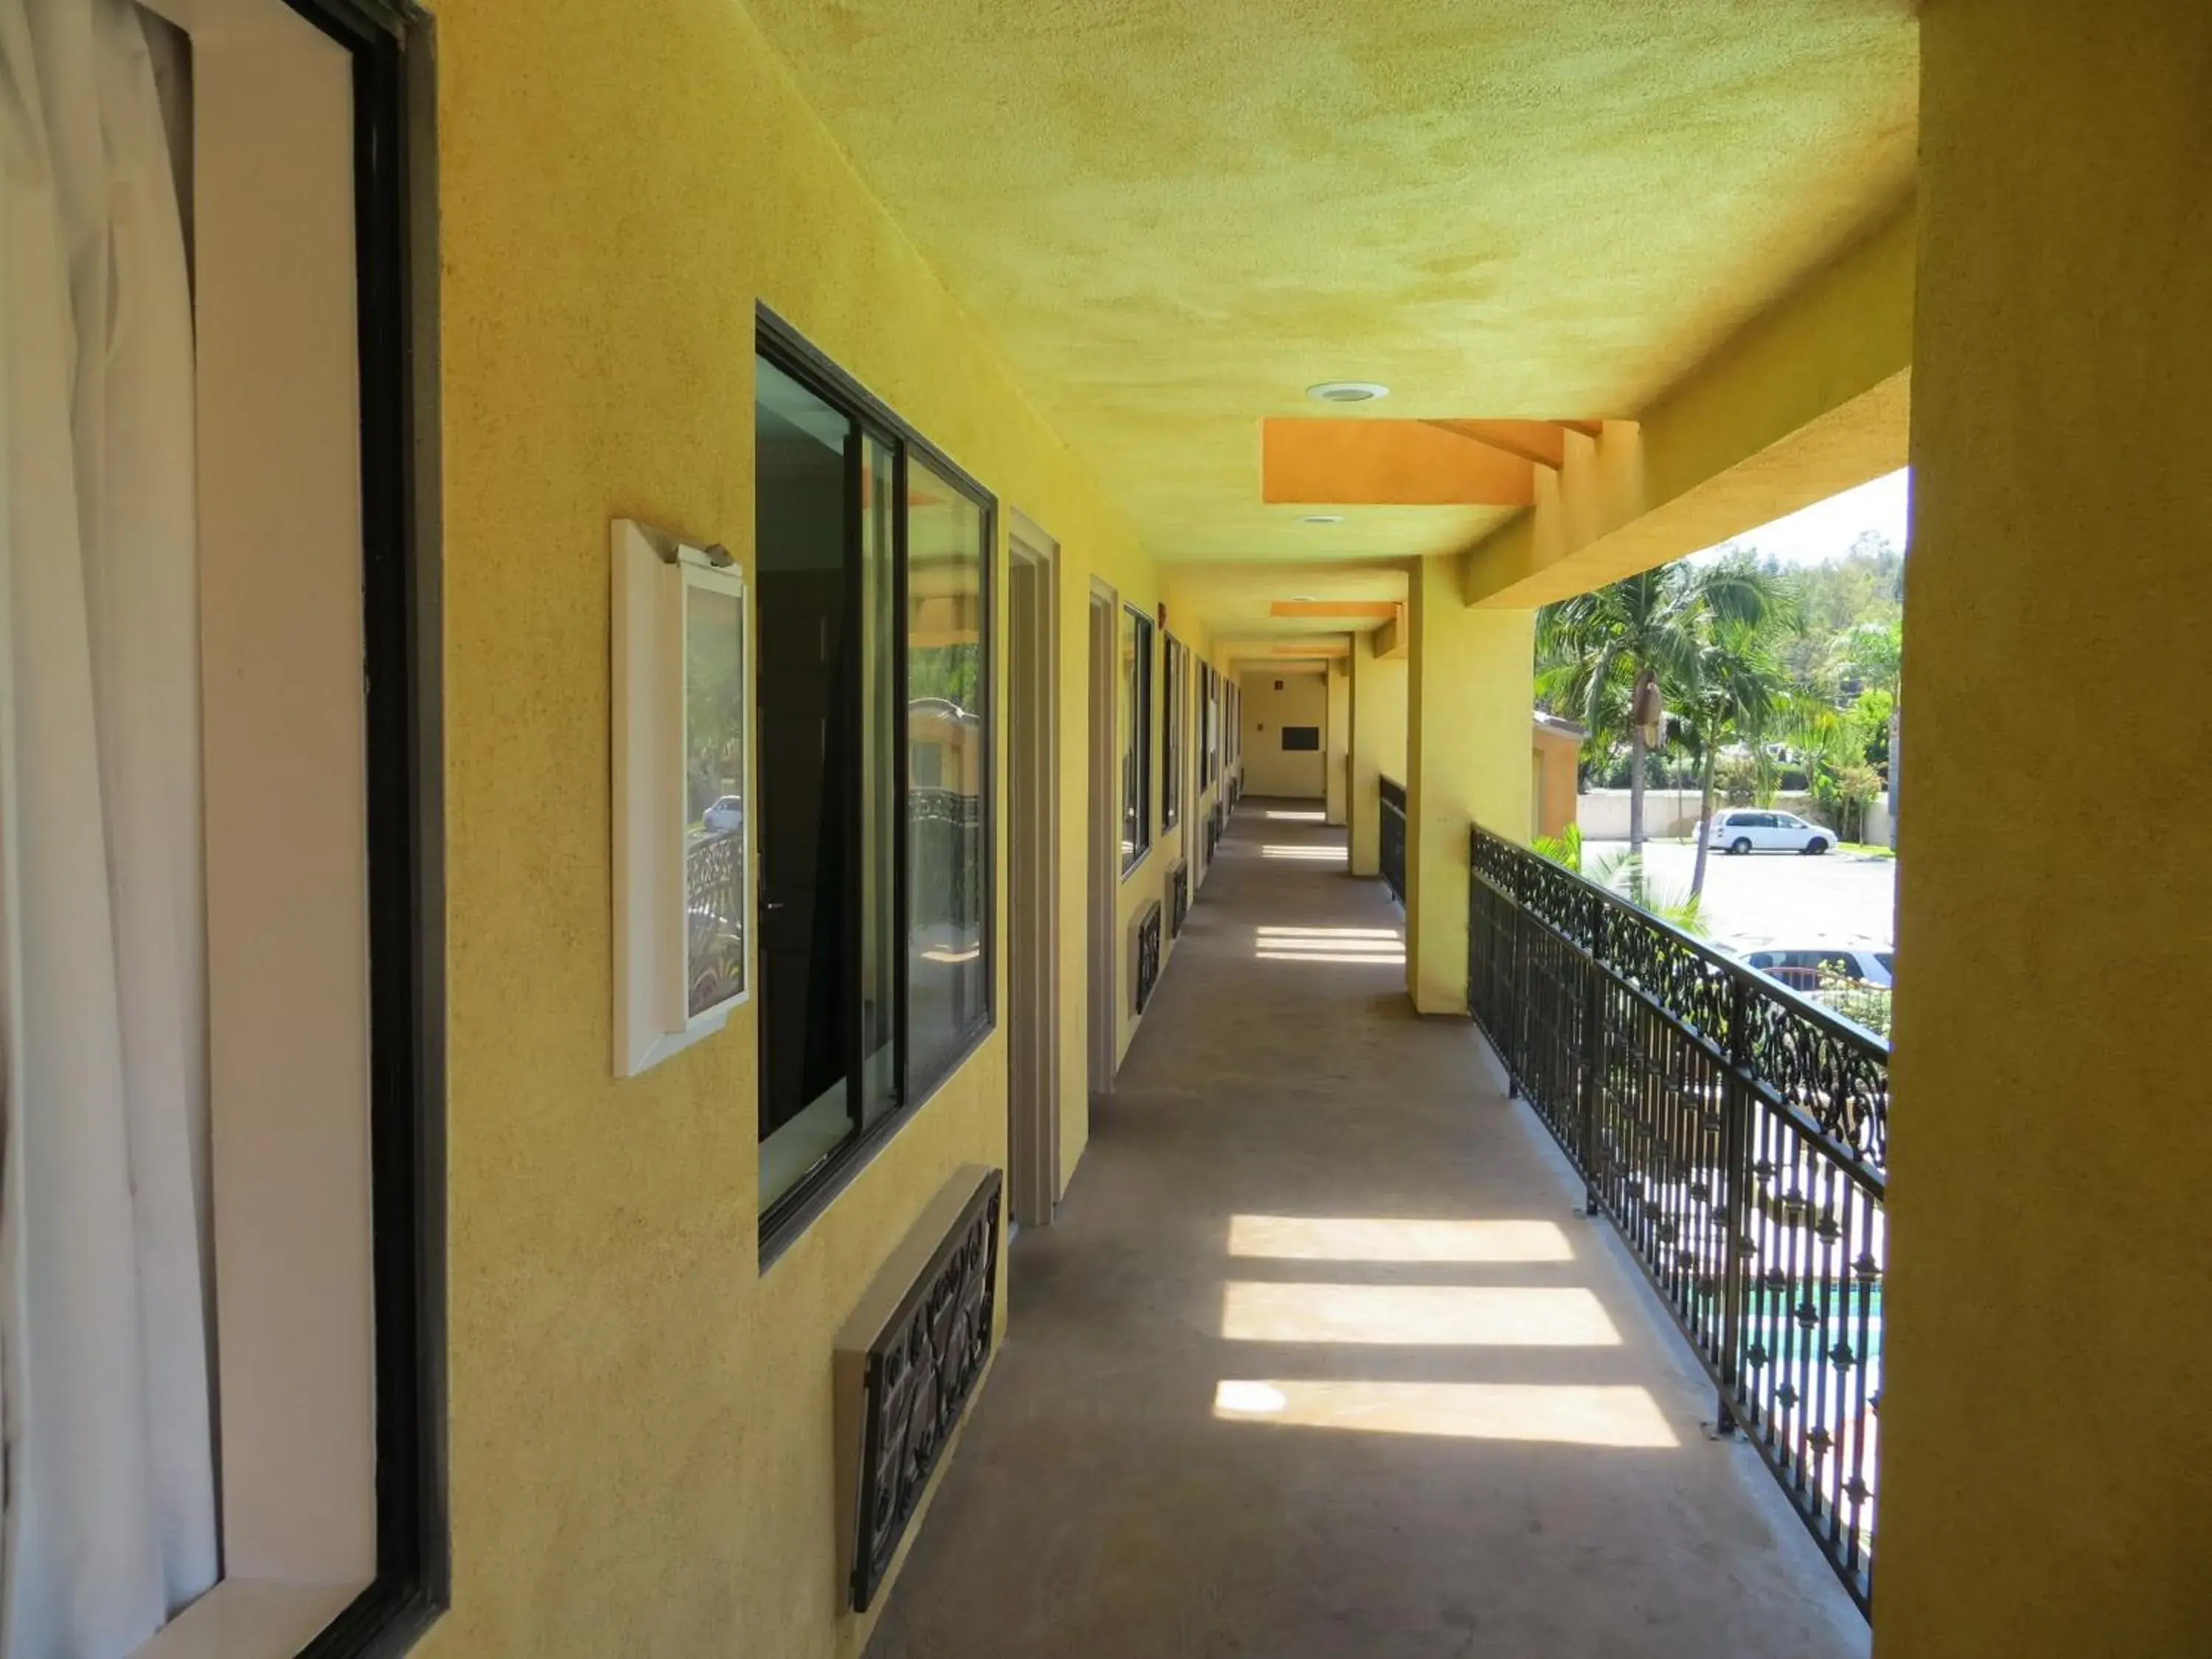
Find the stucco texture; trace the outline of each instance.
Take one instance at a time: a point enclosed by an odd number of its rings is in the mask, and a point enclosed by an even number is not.
[[[608,520],[629,514],[750,555],[754,301],[762,297],[965,466],[1060,541],[1062,942],[1081,940],[1085,592],[1094,572],[1149,607],[1158,582],[1137,542],[796,95],[743,10],[722,0],[659,0],[648,12],[576,0],[451,0],[438,11],[448,886],[451,1425],[453,1606],[422,1650],[430,1656],[751,1654],[826,1659],[858,1651],[866,1626],[839,1613],[833,1517],[830,1342],[888,1249],[957,1164],[1005,1162],[1004,1038],[995,1034],[764,1275],[756,1263],[755,1020],[742,1009],[723,1031],[629,1082],[611,1074]],[[1085,1133],[1080,973],[1062,976],[1063,1153],[1072,1167]],[[1155,896],[1164,860],[1124,901]]]
[[[1534,670],[1534,611],[1466,607],[1461,600],[1459,561],[1439,556],[1422,561],[1413,574],[1408,615],[1411,641],[1407,680],[1407,987],[1419,1013],[1465,1015],[1468,1006],[1468,826],[1471,823],[1525,842],[1531,821],[1529,689]]]
[[[2197,0],[2149,0],[2101,15],[2059,0],[1954,0],[1925,8],[1922,246],[1913,415],[1913,547],[1907,573],[1895,1042],[1876,1659],[2212,1653],[2212,1577],[2201,1508],[2212,1479],[2212,1328],[2204,1318],[2212,1241],[2204,1030],[2212,884],[2203,845],[2212,733],[2204,557],[2212,543],[2212,221],[2203,192],[2212,169],[2212,13]]]
[[[1324,801],[1328,750],[1328,693],[1326,676],[1306,668],[1279,671],[1255,666],[1241,674],[1241,721],[1247,787],[1255,796]],[[1284,750],[1280,732],[1285,725],[1313,726],[1321,733],[1323,747],[1315,750]]]
[[[1379,875],[1380,842],[1380,780],[1386,776],[1402,784],[1407,776],[1407,665],[1404,656],[1377,657],[1378,634],[1366,633],[1353,635],[1348,668],[1348,861],[1351,874]]]
[[[1038,400],[1163,560],[1406,556],[1461,549],[1496,517],[1472,507],[1364,509],[1327,538],[1261,500],[1256,428],[1263,416],[1320,413],[1304,388],[1323,379],[1375,379],[1395,389],[1377,416],[1591,417],[1635,413],[1792,282],[1853,239],[1907,187],[1914,144],[1915,21],[1901,0],[1680,0],[1665,6],[1530,6],[1522,0],[1300,0],[1262,6],[1235,0],[753,0],[755,13],[842,143],[994,336]]]

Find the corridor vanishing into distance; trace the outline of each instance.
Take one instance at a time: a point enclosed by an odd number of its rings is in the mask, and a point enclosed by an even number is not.
[[[1866,1652],[1867,1630],[1748,1449],[1710,1440],[1711,1391],[1604,1224],[1574,1213],[1579,1192],[1527,1109],[1509,1101],[1480,1039],[1465,1022],[1416,1019],[1405,994],[1399,915],[1380,882],[1346,876],[1343,836],[1306,804],[1247,799],[1238,809],[1054,1225],[1013,1241],[1009,1334],[870,1650],[875,1659],[1243,1655],[1291,1659],[1483,1656],[1838,1659]]]

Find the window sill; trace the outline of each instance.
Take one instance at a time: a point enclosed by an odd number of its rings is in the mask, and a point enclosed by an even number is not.
[[[995,1012],[978,1027],[969,1042],[949,1060],[943,1073],[914,1100],[884,1116],[825,1160],[811,1176],[760,1216],[757,1272],[763,1276],[810,1229],[885,1147],[970,1061],[997,1030]]]
[[[1149,844],[1132,860],[1122,866],[1120,876],[1121,881],[1126,883],[1147,862],[1153,850],[1153,844]]]
[[[226,1577],[131,1654],[130,1659],[295,1659],[366,1589],[368,1581],[304,1583]]]

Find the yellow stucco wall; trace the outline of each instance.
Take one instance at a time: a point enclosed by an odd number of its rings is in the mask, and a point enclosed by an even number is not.
[[[1413,571],[1408,615],[1411,638],[1407,703],[1407,983],[1417,1011],[1427,1015],[1466,1012],[1469,823],[1525,841],[1530,822],[1531,777],[1528,760],[1534,641],[1534,612],[1467,607],[1462,601],[1457,560],[1439,556],[1421,561]]]
[[[2204,1047],[2212,884],[2203,848],[2212,750],[2205,560],[2212,542],[2212,127],[2204,118],[2212,14],[2199,0],[2148,0],[2104,13],[2058,0],[1952,0],[1923,9],[1923,234],[1915,385],[1913,547],[1908,566],[1893,1120],[1876,1659],[2201,1655],[2212,1651],[2212,1577],[2201,1510],[2212,1476],[2212,1324],[2206,1320],[2212,1132]]]
[[[1406,657],[1377,656],[1382,630],[1355,634],[1349,663],[1351,744],[1349,761],[1349,870],[1354,875],[1376,875],[1379,869],[1379,777],[1386,775],[1402,784],[1407,781],[1406,756],[1407,696]]]
[[[1349,657],[1333,659],[1327,665],[1328,720],[1324,733],[1326,818],[1329,823],[1341,826],[1346,823],[1348,776],[1349,720]]]
[[[722,1032],[630,1082],[611,1075],[607,520],[632,514],[750,555],[753,303],[763,297],[975,475],[1060,540],[1062,955],[1081,961],[1086,596],[1094,571],[1149,608],[1157,583],[1148,559],[793,93],[742,9],[722,0],[662,0],[648,10],[574,0],[451,0],[439,9],[449,929],[453,1608],[422,1650],[433,1656],[726,1653],[826,1659],[858,1652],[866,1626],[842,1615],[833,1561],[830,1340],[877,1263],[957,1164],[1005,1161],[1004,1039],[994,1035],[764,1276],[756,1267],[755,1021],[745,1009]],[[1085,1141],[1080,969],[1062,976],[1063,1152],[1071,1168]],[[1157,895],[1163,859],[1123,892],[1124,912]]]
[[[1328,690],[1325,675],[1316,672],[1261,668],[1246,670],[1241,677],[1241,721],[1248,787],[1256,796],[1325,801],[1328,750]],[[1309,726],[1322,732],[1322,747],[1316,750],[1284,750],[1280,734],[1285,726]]]

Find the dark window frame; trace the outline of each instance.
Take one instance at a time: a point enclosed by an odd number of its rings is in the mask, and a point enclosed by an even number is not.
[[[1125,880],[1144,863],[1156,842],[1152,772],[1155,756],[1155,679],[1153,659],[1157,629],[1152,617],[1138,605],[1124,600],[1121,612],[1136,625],[1136,649],[1134,659],[1136,709],[1133,712],[1132,771],[1122,779],[1125,793],[1121,803],[1122,823],[1127,823],[1133,805],[1138,834],[1121,865],[1121,875]],[[1127,799],[1126,790],[1133,783],[1138,797],[1133,803]],[[1121,687],[1115,687],[1118,719]]]
[[[1210,664],[1204,666],[1201,677],[1200,700],[1196,736],[1199,749],[1200,790],[1201,793],[1212,787],[1215,781],[1213,746],[1217,720],[1218,675]]]
[[[1182,792],[1180,773],[1182,748],[1180,734],[1186,684],[1188,679],[1188,650],[1170,635],[1164,633],[1164,661],[1161,733],[1162,774],[1160,823],[1163,831],[1177,828],[1182,819]]]
[[[997,496],[764,302],[756,301],[755,353],[853,420],[860,435],[888,447],[892,455],[895,508],[890,675],[902,718],[897,732],[899,793],[893,824],[896,927],[892,940],[896,1003],[894,1036],[897,1103],[827,1153],[795,1185],[757,1212],[757,1271],[764,1273],[991,1037],[997,1027],[996,698],[996,571],[1000,511]],[[908,827],[910,769],[904,714],[908,696],[909,568],[907,503],[910,454],[981,508],[983,556],[980,570],[979,633],[983,659],[977,678],[982,750],[980,763],[983,1003],[975,1026],[935,1075],[924,1079],[910,1075],[908,1007],[912,923]],[[858,974],[860,920],[856,916],[845,969]],[[860,1074],[857,1006],[847,1076]],[[848,602],[857,611],[863,600],[857,583]],[[848,525],[848,539],[858,542],[858,514]],[[861,747],[856,744],[853,765],[862,766]],[[848,835],[859,835],[857,811]]]

